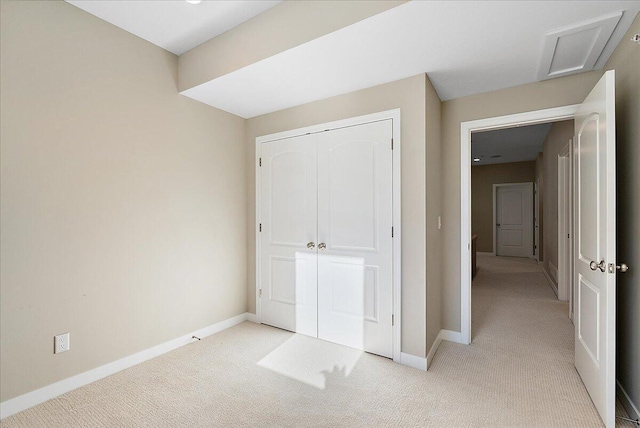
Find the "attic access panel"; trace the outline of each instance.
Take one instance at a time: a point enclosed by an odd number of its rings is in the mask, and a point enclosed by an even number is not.
[[[593,70],[605,47],[622,16],[622,11],[583,23],[549,32],[546,36],[538,77],[539,81]]]

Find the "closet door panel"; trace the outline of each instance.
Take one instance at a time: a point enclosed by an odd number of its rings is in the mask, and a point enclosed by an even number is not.
[[[260,169],[261,179],[261,253],[260,272],[262,292],[261,301],[261,321],[266,324],[312,336],[317,336],[317,262],[316,258],[317,214],[317,136],[309,135],[266,143],[261,146],[262,165]],[[313,248],[308,247],[308,243],[314,243]]]
[[[318,240],[327,247],[318,250],[318,338],[392,358],[392,319],[393,297],[392,274],[392,154],[391,145],[392,129],[391,120],[387,120],[330,131],[319,134],[318,153]]]

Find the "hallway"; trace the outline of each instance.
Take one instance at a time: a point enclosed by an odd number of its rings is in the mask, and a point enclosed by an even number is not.
[[[535,260],[531,259],[478,255],[478,273],[472,284],[472,348],[488,357],[495,353],[495,360],[491,361],[484,376],[494,376],[498,383],[513,383],[511,397],[519,396],[520,404],[539,410],[546,407],[550,415],[556,415],[560,420],[570,415],[577,418],[580,413],[584,426],[603,426],[574,367],[574,327],[568,317],[569,306],[567,302],[558,301],[547,279]],[[620,403],[616,401],[616,414],[628,417]],[[616,427],[635,427],[632,423],[616,420]],[[447,342],[442,342],[447,348],[460,346]],[[533,416],[531,426],[538,425]],[[439,352],[442,357],[442,346]]]
[[[557,300],[555,295],[537,262],[531,259],[478,255],[478,273],[472,284],[472,345],[467,347],[449,342],[443,342],[432,366],[433,372],[456,370],[460,376],[468,376],[470,384],[481,386],[485,412],[491,412],[497,420],[496,426],[602,426],[600,419],[574,367],[574,328],[568,317],[568,303]]]

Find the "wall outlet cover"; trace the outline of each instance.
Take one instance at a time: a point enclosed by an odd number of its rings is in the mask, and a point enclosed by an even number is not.
[[[59,354],[57,353],[65,352],[70,350],[70,333],[63,333],[54,337],[54,354]]]

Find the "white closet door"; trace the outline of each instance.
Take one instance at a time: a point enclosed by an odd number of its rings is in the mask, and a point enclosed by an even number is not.
[[[317,215],[317,135],[308,135],[261,144],[261,221],[262,225],[261,242],[261,323],[316,337],[317,333],[317,266],[316,255]]]
[[[392,310],[393,306],[392,281],[392,152],[391,148],[392,120],[382,121],[325,132],[318,135],[318,238],[320,243],[318,253],[318,338],[356,348],[387,357],[392,357]]]

